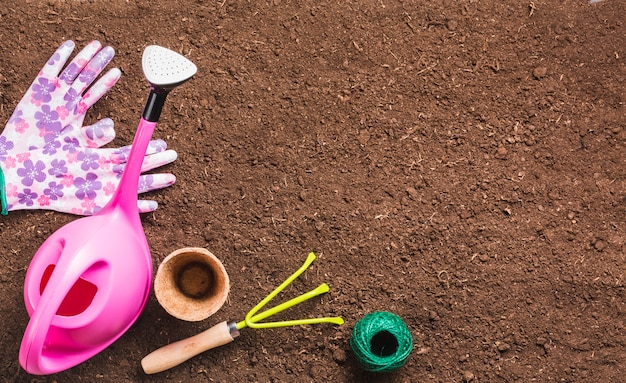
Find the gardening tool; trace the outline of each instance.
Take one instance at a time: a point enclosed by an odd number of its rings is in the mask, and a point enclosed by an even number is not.
[[[222,322],[201,333],[186,339],[167,345],[148,354],[141,362],[142,368],[146,374],[158,373],[178,365],[191,358],[203,352],[231,342],[240,335],[240,330],[246,327],[257,329],[272,328],[311,324],[326,323],[341,325],[345,321],[340,317],[329,317],[272,322],[260,322],[267,318],[316,296],[320,295],[329,291],[329,286],[325,283],[310,291],[265,311],[258,313],[263,307],[309,267],[316,257],[314,253],[309,253],[305,263],[292,275],[247,313],[244,320],[239,322],[229,321]]]
[[[183,56],[160,46],[148,46],[144,51],[142,59],[143,72],[151,88],[133,143],[127,164],[118,187],[109,203],[94,215],[76,220],[60,228],[45,241],[35,255],[27,271],[24,289],[25,304],[30,317],[21,345],[19,359],[22,366],[28,373],[40,375],[54,373],[70,368],[90,358],[107,347],[121,336],[136,320],[145,306],[151,288],[152,272],[152,259],[138,211],[136,197],[142,160],[169,91],[192,77],[196,73],[197,67]]]

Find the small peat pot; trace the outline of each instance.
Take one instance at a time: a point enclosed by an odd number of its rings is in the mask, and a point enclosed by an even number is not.
[[[179,249],[168,255],[158,267],[154,283],[155,295],[160,305],[171,315],[179,319],[187,321],[200,321],[207,318],[219,310],[227,299],[230,287],[229,277],[223,265],[217,257],[204,248],[189,247]]]

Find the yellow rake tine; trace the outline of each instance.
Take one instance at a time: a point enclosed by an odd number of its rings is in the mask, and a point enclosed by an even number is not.
[[[303,302],[314,297],[325,293],[329,291],[329,287],[325,282],[315,289],[310,291],[290,300],[256,315],[246,320],[247,327],[256,328],[265,328],[268,323],[257,323],[269,317]],[[273,326],[276,327],[284,327],[282,326]]]
[[[294,320],[261,323],[257,323],[269,317],[303,302],[316,296],[320,295],[329,291],[329,286],[324,282],[316,288],[310,291],[300,295],[274,307],[257,314],[264,306],[307,269],[316,258],[315,254],[311,252],[302,266],[253,308],[247,314],[244,320],[237,323],[237,329],[241,329],[246,327],[255,328],[270,328],[292,326],[308,324],[325,323],[344,324],[343,319],[338,317],[315,318]]]

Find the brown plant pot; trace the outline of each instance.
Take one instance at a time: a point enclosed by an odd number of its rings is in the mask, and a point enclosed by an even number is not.
[[[167,256],[158,267],[154,283],[154,289],[156,297],[161,306],[170,314],[179,319],[189,321],[199,321],[207,318],[219,310],[226,300],[230,289],[230,284],[228,275],[220,260],[205,248],[188,247],[176,250]]]

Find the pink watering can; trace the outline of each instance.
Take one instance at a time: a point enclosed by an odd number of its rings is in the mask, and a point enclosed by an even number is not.
[[[92,357],[110,345],[129,329],[139,316],[146,303],[151,289],[152,275],[152,258],[142,226],[137,206],[138,184],[143,158],[169,91],[191,78],[198,70],[193,63],[177,53],[159,46],[148,46],[144,51],[142,59],[143,72],[151,88],[133,143],[129,158],[118,188],[109,203],[93,216],[78,219],[60,228],[45,241],[34,256],[26,274],[24,293],[25,303],[30,319],[21,344],[19,358],[21,365],[28,373],[40,375],[54,373],[68,369]]]

